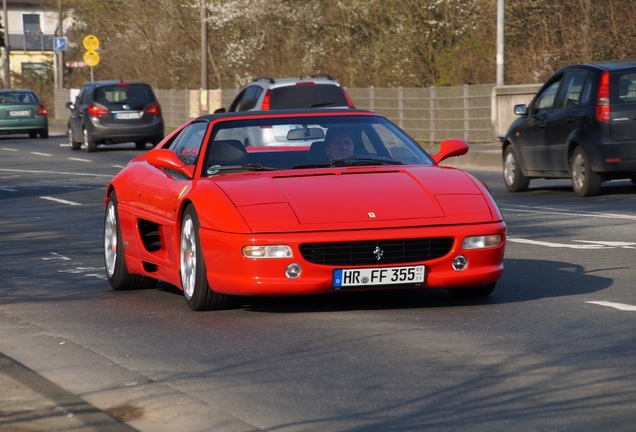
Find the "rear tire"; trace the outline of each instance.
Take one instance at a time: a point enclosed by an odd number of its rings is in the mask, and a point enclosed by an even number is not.
[[[593,171],[590,165],[589,160],[585,152],[581,147],[577,147],[574,151],[570,159],[570,170],[573,187],[573,189],[576,195],[582,197],[594,196],[599,194],[601,185],[601,176],[597,173]]]
[[[181,283],[187,305],[194,311],[201,311],[227,309],[230,305],[231,296],[214,292],[210,287],[207,281],[207,272],[201,249],[199,237],[200,225],[194,206],[190,205],[186,209],[184,213],[181,226],[180,247],[180,271]]]
[[[140,150],[144,150],[146,146],[146,142],[144,141],[138,141],[140,142],[135,142],[135,145],[136,149]]]
[[[87,152],[95,152],[97,148],[97,146],[93,139],[91,138],[86,129],[83,130],[84,140],[84,144],[86,147]]]
[[[453,298],[479,298],[488,297],[494,290],[496,286],[496,283],[487,284],[472,287],[460,288],[453,288],[447,290]]]
[[[120,227],[117,204],[117,199],[114,190],[109,196],[104,219],[104,253],[105,267],[109,283],[113,290],[118,290],[146,289],[154,287],[156,283],[155,279],[139,275],[133,275],[128,272],[125,260],[125,252]]]
[[[503,162],[503,177],[506,188],[510,192],[516,192],[527,191],[529,184],[529,178],[523,174],[519,161],[511,144],[504,149]]]
[[[41,139],[48,139],[49,135],[48,129],[42,129],[39,133]]]

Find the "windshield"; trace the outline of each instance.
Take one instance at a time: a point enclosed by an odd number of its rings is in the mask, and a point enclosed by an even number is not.
[[[391,165],[433,165],[431,158],[422,150],[420,146],[391,122],[381,117],[367,116],[326,116],[324,117],[288,117],[227,121],[216,123],[212,132],[204,161],[203,174],[210,175],[235,170],[307,169],[334,166]]]

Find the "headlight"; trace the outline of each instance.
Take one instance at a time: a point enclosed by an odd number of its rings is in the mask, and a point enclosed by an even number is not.
[[[467,237],[463,240],[462,245],[462,249],[467,250],[474,249],[489,248],[496,247],[500,245],[502,241],[501,235],[497,234],[495,235],[475,236]]]
[[[286,245],[268,245],[266,246],[244,246],[242,250],[243,256],[247,258],[290,258],[294,256],[290,247]]]

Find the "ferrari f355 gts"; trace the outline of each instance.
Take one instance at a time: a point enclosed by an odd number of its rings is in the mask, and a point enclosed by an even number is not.
[[[446,289],[453,297],[481,297],[490,295],[502,273],[507,225],[485,184],[463,170],[437,165],[444,159],[466,153],[469,147],[464,140],[444,140],[438,153],[431,156],[391,121],[373,112],[345,109],[222,113],[201,116],[181,126],[150,151],[136,157],[110,181],[105,194],[104,245],[105,269],[112,289],[120,290],[152,287],[159,279],[182,289],[187,305],[195,311],[226,308],[242,296],[304,295],[357,290],[418,289]],[[254,135],[276,137],[262,143],[253,141]]]

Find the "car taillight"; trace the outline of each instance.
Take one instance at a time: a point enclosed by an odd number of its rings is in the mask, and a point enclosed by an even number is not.
[[[605,122],[610,120],[610,103],[609,72],[605,70],[601,75],[597,96],[596,107],[596,117],[598,121]]]
[[[98,117],[108,115],[109,113],[108,109],[100,105],[89,105],[87,109],[88,114],[93,117]]]
[[[147,115],[148,114],[155,115],[160,115],[161,113],[161,108],[159,104],[152,104],[154,105],[150,105],[146,110]]]
[[[47,117],[48,114],[47,109],[44,105],[39,105],[38,110],[38,117]]]
[[[268,89],[265,94],[263,101],[263,103],[261,109],[264,110],[268,110],[270,109],[271,89]]]
[[[355,106],[349,96],[346,91],[343,91],[345,97],[347,102],[348,107],[354,109],[355,107]]]

